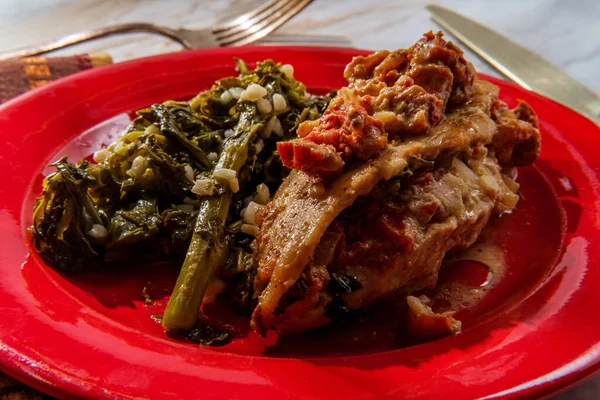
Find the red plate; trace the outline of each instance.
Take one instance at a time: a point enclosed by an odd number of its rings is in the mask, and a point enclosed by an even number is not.
[[[501,88],[502,98],[514,105],[516,98],[527,100],[539,114],[543,136],[542,158],[532,167],[521,169],[522,199],[515,213],[494,221],[491,232],[506,256],[507,272],[480,305],[463,313],[464,331],[459,335],[405,348],[390,350],[387,341],[374,338],[352,346],[353,335],[326,342],[313,334],[284,339],[276,346],[272,335],[265,341],[251,333],[242,335],[223,348],[204,348],[167,338],[149,315],[159,313],[177,272],[171,268],[132,267],[130,272],[65,276],[46,266],[32,249],[27,234],[34,197],[40,194],[42,174],[47,173],[46,165],[60,153],[67,152],[73,160],[85,155],[119,129],[120,118],[81,137],[81,133],[118,115],[161,100],[187,98],[211,85],[215,79],[233,74],[233,55],[252,62],[270,58],[295,65],[296,77],[315,91],[343,86],[342,70],[352,56],[365,52],[347,49],[264,47],[182,52],[132,61],[81,73],[34,91],[0,107],[0,227],[3,236],[0,245],[0,305],[0,367],[18,379],[55,396],[110,398],[381,398],[385,396],[405,398],[455,398],[535,396],[548,395],[593,373],[600,361],[600,330],[595,318],[600,306],[599,170],[600,166],[600,130],[591,121],[545,98],[491,78]],[[144,305],[140,291],[145,285],[158,300],[154,305]],[[302,343],[302,352],[293,342]]]

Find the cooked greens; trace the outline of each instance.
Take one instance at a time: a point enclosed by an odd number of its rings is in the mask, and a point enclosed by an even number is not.
[[[106,149],[96,151],[93,163],[84,160],[72,165],[65,157],[53,164],[57,170],[44,180],[42,196],[36,202],[33,217],[32,240],[42,257],[51,265],[66,271],[79,271],[91,265],[93,260],[107,261],[172,257],[180,262],[184,257],[182,270],[163,319],[163,325],[168,329],[196,327],[199,308],[208,285],[217,271],[241,286],[250,279],[239,274],[249,274],[249,245],[254,228],[243,221],[240,214],[255,194],[259,183],[273,193],[288,172],[282,166],[276,151],[276,142],[293,136],[299,123],[304,120],[318,118],[328,104],[330,96],[313,96],[279,64],[269,60],[259,63],[253,71],[241,60],[236,60],[239,76],[221,79],[209,90],[199,94],[189,102],[169,101],[140,110],[124,134]],[[248,298],[247,288],[240,298]]]

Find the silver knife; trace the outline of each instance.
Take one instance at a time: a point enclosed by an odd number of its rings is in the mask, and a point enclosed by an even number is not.
[[[600,124],[600,96],[568,75],[563,71],[536,54],[486,27],[446,8],[435,5],[429,5],[425,8],[431,12],[433,20],[458,39],[507,77],[526,89],[540,93],[579,112],[596,122]]]

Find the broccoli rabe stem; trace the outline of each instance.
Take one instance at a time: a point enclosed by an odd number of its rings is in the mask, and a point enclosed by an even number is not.
[[[232,192],[227,185],[224,194],[216,196],[207,197],[202,199],[195,227],[187,254],[162,320],[163,327],[168,330],[191,328],[195,323],[199,314],[199,309],[206,289],[216,271],[223,266],[229,253],[230,241],[225,234],[226,221],[232,198]],[[233,135],[224,142],[222,153],[214,169],[227,168],[239,172],[248,159],[249,146],[254,140],[257,130],[252,128],[260,119],[256,113],[256,106],[248,105],[240,112],[240,118]]]

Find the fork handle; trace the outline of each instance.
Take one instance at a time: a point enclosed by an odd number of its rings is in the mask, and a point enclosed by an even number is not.
[[[44,44],[13,51],[0,55],[0,60],[3,60],[33,56],[42,54],[92,40],[116,34],[127,33],[152,33],[164,36],[178,42],[186,48],[192,48],[192,45],[187,41],[179,36],[177,31],[163,26],[147,23],[125,23],[69,35],[64,37]]]

